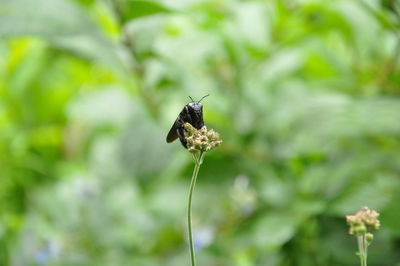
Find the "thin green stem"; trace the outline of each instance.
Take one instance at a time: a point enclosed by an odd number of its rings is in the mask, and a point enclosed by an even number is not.
[[[199,155],[194,155],[193,153],[194,162],[195,160],[195,165],[191,181],[189,190],[188,205],[188,226],[189,242],[191,261],[191,266],[195,266],[196,265],[195,256],[194,243],[193,239],[192,226],[192,201],[193,193],[197,178],[201,164],[202,164],[203,160],[204,153],[202,152],[201,151]]]
[[[363,234],[363,238],[364,252],[364,265],[367,266],[367,250],[368,244],[366,238],[366,234]]]
[[[360,234],[362,235],[357,236],[359,252],[359,254],[361,266],[367,266],[367,243],[365,234]]]

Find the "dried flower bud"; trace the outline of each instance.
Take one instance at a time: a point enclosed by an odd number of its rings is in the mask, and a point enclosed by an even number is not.
[[[348,225],[350,226],[349,233],[350,234],[360,235],[366,233],[368,228],[369,229],[376,229],[376,230],[380,228],[380,223],[378,219],[379,213],[374,210],[372,210],[367,207],[364,207],[354,215],[347,215],[346,218]]]
[[[193,153],[199,151],[206,152],[221,144],[223,142],[219,138],[219,134],[212,129],[208,130],[205,126],[198,130],[188,123],[184,123],[185,133],[185,137],[187,141],[187,145],[188,151]]]

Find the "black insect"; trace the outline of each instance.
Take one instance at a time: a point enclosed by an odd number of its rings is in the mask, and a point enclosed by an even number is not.
[[[203,97],[198,101],[194,101],[189,95],[189,97],[192,101],[185,106],[178,116],[176,120],[172,126],[168,134],[166,140],[168,144],[172,142],[179,137],[182,144],[187,149],[187,142],[184,135],[185,130],[183,126],[184,123],[190,123],[193,127],[197,129],[201,129],[204,125],[203,116],[203,105],[199,102],[209,95],[207,95]]]

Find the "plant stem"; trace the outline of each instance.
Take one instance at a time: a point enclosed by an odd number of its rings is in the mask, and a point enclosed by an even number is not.
[[[363,238],[364,252],[364,265],[367,266],[367,250],[368,244],[366,238],[366,234],[363,234]]]
[[[193,154],[194,162],[195,160],[195,165],[191,181],[189,190],[188,205],[188,226],[189,242],[191,261],[191,266],[195,266],[196,265],[195,256],[195,252],[193,239],[192,228],[192,199],[193,193],[197,178],[200,167],[203,161],[204,152],[200,152],[200,154]]]
[[[368,246],[366,239],[365,233],[358,236],[357,237],[358,242],[359,254],[361,266],[367,266],[367,244]]]

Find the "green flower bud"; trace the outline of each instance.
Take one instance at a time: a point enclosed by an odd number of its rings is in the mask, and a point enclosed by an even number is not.
[[[366,233],[367,228],[366,227],[365,225],[361,224],[362,225],[355,226],[353,231],[355,231],[353,232],[357,235],[360,235]]]
[[[368,244],[368,245],[372,243],[370,242],[372,242],[374,237],[372,233],[366,233],[365,238],[366,236],[366,240]]]

